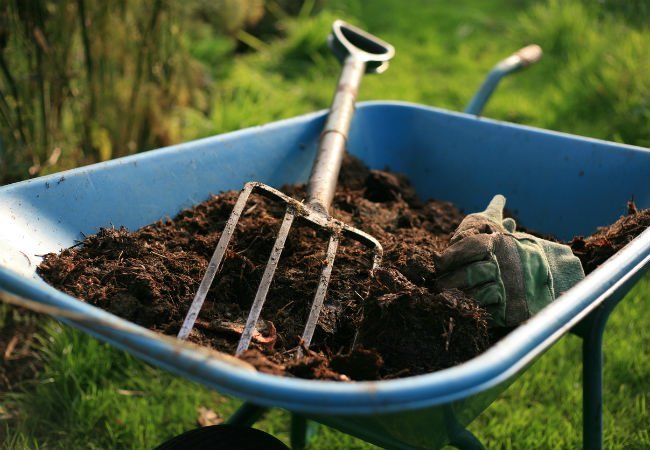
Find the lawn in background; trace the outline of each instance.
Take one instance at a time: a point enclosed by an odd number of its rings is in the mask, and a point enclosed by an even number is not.
[[[317,14],[304,14],[284,20],[286,36],[260,43],[258,51],[236,56],[225,66],[208,68],[212,76],[210,109],[179,108],[172,121],[182,141],[264,123],[329,106],[339,67],[324,43],[332,21],[340,17],[371,31],[395,45],[398,53],[386,74],[364,78],[360,99],[399,99],[461,111],[492,64],[528,43],[539,43],[546,53],[539,65],[505,80],[484,114],[489,117],[578,134],[650,147],[650,18],[643,2],[583,1],[471,0],[453,3],[420,1],[408,2],[382,0],[370,2],[328,1]],[[47,320],[39,334],[37,348],[44,367],[38,379],[26,383],[21,391],[0,395],[0,448],[151,448],[165,439],[196,426],[199,408],[205,407],[226,418],[240,402],[158,370],[66,326]],[[490,448],[572,448],[581,447],[580,339],[569,335],[543,356],[469,427]],[[650,397],[650,320],[644,310],[650,295],[650,277],[644,277],[613,314],[605,335],[605,448],[630,449],[650,447],[648,402]],[[312,449],[367,449],[376,447],[322,426]],[[187,36],[194,41],[194,58],[207,66],[221,43],[217,37],[196,32]],[[288,439],[288,414],[277,410],[257,425],[283,439]]]

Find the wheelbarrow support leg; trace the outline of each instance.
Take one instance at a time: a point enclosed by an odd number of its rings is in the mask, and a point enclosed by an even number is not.
[[[624,297],[629,288],[624,288],[616,294],[607,298],[603,303],[594,310],[574,328],[573,332],[583,339],[582,349],[583,369],[583,449],[603,450],[603,335],[611,313]],[[641,273],[626,279],[624,283],[629,286],[633,286],[642,274]]]
[[[611,312],[621,299],[615,298],[610,300],[595,310],[586,321],[588,326],[581,334],[583,341],[582,349],[583,357],[583,449],[601,450],[603,445],[603,334]]]
[[[485,450],[485,448],[478,438],[458,422],[452,406],[446,405],[444,411],[446,424],[449,437],[449,445],[450,445],[460,450]]]
[[[290,436],[292,450],[303,450],[307,448],[310,442],[318,430],[318,424],[308,420],[305,417],[298,414],[292,413],[291,418],[291,438]]]
[[[252,427],[257,421],[261,419],[268,410],[268,408],[259,406],[251,403],[245,402],[226,422],[227,424],[245,427]]]
[[[603,448],[603,421],[602,417],[603,399],[603,352],[602,345],[605,319],[600,327],[594,327],[593,331],[583,338],[583,444],[583,449],[590,449],[599,450]]]

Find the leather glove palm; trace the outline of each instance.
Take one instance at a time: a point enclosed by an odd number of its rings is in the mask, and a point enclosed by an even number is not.
[[[439,276],[437,283],[440,288],[458,288],[468,293],[491,314],[491,327],[512,327],[526,320],[551,302],[562,293],[585,277],[579,258],[574,256],[569,246],[541,239],[531,235],[514,231],[517,225],[513,219],[502,217],[506,199],[501,195],[495,195],[485,211],[468,215],[461,223],[450,240],[451,244],[435,261]]]

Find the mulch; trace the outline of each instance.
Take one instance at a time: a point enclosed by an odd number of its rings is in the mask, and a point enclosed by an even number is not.
[[[423,374],[459,364],[483,352],[505,332],[487,329],[487,312],[460,290],[436,290],[432,255],[447,248],[450,235],[465,216],[453,203],[435,200],[421,201],[404,175],[367,169],[360,161],[348,157],[344,163],[331,215],[376,237],[385,249],[382,267],[371,274],[370,251],[358,243],[342,239],[336,258],[328,293],[310,349],[301,358],[294,358],[324,261],[327,235],[299,222],[290,234],[250,349],[241,356],[261,371],[295,377],[340,380],[379,380]],[[72,248],[46,255],[37,272],[50,284],[71,295],[148,328],[172,336],[178,332],[239,192],[224,192],[175,216],[130,232],[124,228],[103,228]],[[285,208],[259,195],[249,200],[223,264],[211,288],[189,340],[228,353],[234,353]],[[650,225],[650,211],[631,210],[631,214],[586,238],[576,237],[569,243],[589,273]],[[286,186],[281,190],[297,199],[305,198],[304,185]]]

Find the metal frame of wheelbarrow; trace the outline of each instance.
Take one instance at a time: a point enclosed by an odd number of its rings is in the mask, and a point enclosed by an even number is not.
[[[381,446],[399,449],[438,448],[450,442],[460,448],[479,448],[480,444],[465,428],[538,357],[572,328],[585,337],[585,446],[596,449],[600,444],[601,332],[608,313],[650,265],[650,230],[646,231],[557,300],[484,353],[460,365],[429,374],[395,380],[343,383],[285,378],[259,373],[229,356],[164,337],[69,296],[45,284],[34,272],[40,255],[69,246],[101,226],[122,225],[134,229],[174,214],[220,191],[240,188],[247,179],[255,178],[274,186],[306,180],[326,112],[318,112],[283,121],[0,187],[0,290],[64,311],[64,321],[160,367],[263,408],[278,407],[334,427]],[[420,195],[450,200],[467,211],[481,210],[495,192],[503,193],[523,224],[565,238],[592,232],[597,226],[612,222],[625,212],[626,203],[632,196],[640,208],[650,207],[647,176],[650,172],[650,150],[515,125],[419,105],[396,102],[367,102],[359,104],[349,140],[349,150],[373,168],[387,167],[408,174]]]

